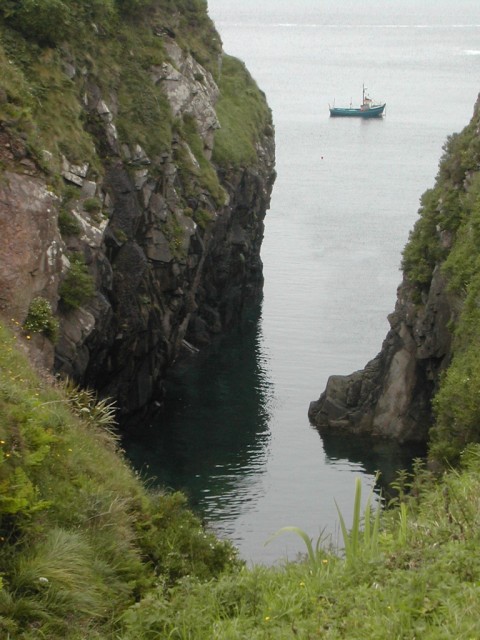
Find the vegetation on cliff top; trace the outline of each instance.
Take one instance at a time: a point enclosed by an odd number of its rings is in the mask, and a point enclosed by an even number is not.
[[[222,59],[222,71],[219,79],[220,97],[217,107],[217,113],[222,126],[216,133],[213,160],[221,166],[230,164],[237,165],[245,165],[254,164],[257,155],[254,143],[264,135],[273,136],[273,132],[270,113],[264,96],[260,91],[242,62],[235,58],[225,55]]]
[[[0,5],[0,125],[13,133],[23,137],[30,152],[44,169],[54,174],[60,171],[62,154],[71,162],[78,164],[89,162],[93,176],[103,171],[100,158],[105,152],[98,138],[99,129],[95,114],[85,108],[84,99],[87,85],[96,84],[113,107],[113,115],[120,142],[132,146],[139,144],[152,159],[171,147],[172,139],[178,128],[160,83],[155,83],[151,71],[169,60],[164,45],[165,38],[173,38],[184,51],[191,54],[225,89],[220,99],[219,116],[222,128],[219,138],[220,151],[215,160],[221,164],[254,164],[258,161],[253,145],[267,125],[271,125],[271,116],[263,95],[241,63],[228,59],[221,65],[221,41],[208,15],[206,0],[41,0],[23,0],[19,2],[4,0]],[[45,150],[51,154],[46,162]],[[239,128],[242,135],[236,140]]]
[[[477,551],[480,543],[480,447],[471,446],[463,453],[462,468],[436,480],[419,466],[414,481],[404,473],[399,480],[399,505],[382,513],[378,530],[372,513],[354,519],[345,557],[324,546],[304,560],[275,568],[241,566],[231,546],[206,533],[187,509],[182,495],[148,491],[124,461],[112,428],[112,407],[106,402],[96,403],[92,392],[46,384],[32,371],[20,349],[21,338],[0,327],[0,636],[9,640],[145,640],[161,638],[207,640],[323,638],[381,639],[393,638],[470,639],[478,636],[480,563]]]
[[[431,431],[430,456],[442,463],[456,463],[466,444],[480,441],[480,313],[478,304],[480,288],[480,154],[480,139],[478,132],[480,115],[477,110],[470,123],[461,133],[450,136],[445,145],[435,186],[423,195],[419,218],[411,234],[403,255],[403,267],[406,278],[416,289],[420,301],[422,292],[428,291],[435,268],[440,269],[447,279],[450,296],[456,301],[451,323],[453,338],[453,358],[442,378],[439,390],[434,400],[435,422]]]
[[[255,567],[206,585],[189,578],[172,589],[166,604],[159,592],[153,592],[135,607],[128,611],[125,618],[131,626],[124,640],[164,638],[207,640],[280,640],[324,638],[328,639],[381,640],[388,638],[457,639],[472,640],[478,636],[480,565],[478,553],[479,529],[480,450],[474,447],[464,454],[464,469],[457,473],[451,472],[436,487],[424,471],[420,471],[409,498],[402,494],[400,506],[382,514],[382,525],[372,546],[373,523],[367,538],[365,521],[350,533],[359,539],[354,552],[346,557],[326,551],[318,553],[315,561],[289,563],[280,568]]]

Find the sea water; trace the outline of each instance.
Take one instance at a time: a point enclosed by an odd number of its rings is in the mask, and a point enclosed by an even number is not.
[[[136,442],[127,443],[128,452],[141,471],[161,484],[186,490],[207,525],[234,542],[247,561],[273,563],[304,550],[302,540],[288,533],[264,545],[281,526],[296,525],[316,539],[321,533],[338,536],[337,503],[348,523],[353,505],[355,477],[362,478],[365,496],[372,487],[375,470],[380,469],[389,481],[397,468],[407,465],[413,453],[389,445],[341,437],[322,438],[307,422],[308,405],[325,387],[329,375],[352,373],[377,354],[388,329],[387,315],[394,309],[401,253],[417,215],[420,195],[433,185],[444,141],[468,123],[480,88],[480,6],[477,1],[365,0],[361,3],[343,0],[209,0],[209,11],[221,35],[225,51],[244,60],[272,107],[276,133],[278,175],[266,224],[262,253],[265,281],[263,306],[240,331],[234,332],[193,363],[181,367],[170,380],[170,400],[161,419],[162,428],[140,430]],[[387,103],[386,116],[379,120],[330,119],[327,105],[359,104],[364,83],[372,97]]]

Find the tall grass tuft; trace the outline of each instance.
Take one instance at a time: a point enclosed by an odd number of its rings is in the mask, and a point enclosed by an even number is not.
[[[347,564],[352,564],[358,557],[371,558],[378,554],[380,523],[380,508],[376,508],[375,515],[372,511],[372,499],[373,489],[367,500],[363,516],[361,512],[361,498],[362,490],[360,478],[356,478],[352,528],[348,530],[345,521],[336,501],[335,502],[339,518],[344,545],[343,549]],[[312,540],[305,531],[295,526],[286,526],[277,531],[265,544],[268,544],[279,535],[291,532],[296,534],[304,541],[307,553],[306,558],[311,568],[316,571],[326,564],[325,560],[327,556],[326,543],[329,536],[325,535],[325,530],[320,534],[314,547]]]
[[[35,615],[34,600],[37,607],[49,612],[50,616],[64,619],[100,618],[104,612],[104,594],[95,571],[94,551],[81,533],[54,528],[46,533],[45,537],[20,557],[12,574],[10,588],[15,602],[15,593],[21,594],[24,603],[26,598],[30,601],[31,613]]]
[[[304,541],[307,552],[306,558],[312,570],[316,571],[323,566],[327,554],[324,547],[328,538],[323,529],[314,546],[312,540],[305,531],[298,527],[294,526],[285,526],[279,530],[265,543],[266,545],[273,541],[277,537],[282,534],[291,532],[296,534]]]
[[[68,380],[62,384],[70,409],[87,424],[98,430],[98,428],[102,429],[108,436],[105,441],[110,441],[114,449],[118,444],[120,437],[116,429],[117,424],[116,417],[117,408],[115,402],[109,398],[99,399],[95,391],[87,388],[81,388]]]
[[[398,513],[399,521],[398,542],[401,547],[405,546],[407,542],[407,537],[408,531],[407,524],[408,526],[407,507],[403,501],[399,506],[399,511]]]
[[[377,508],[372,524],[372,512],[371,501],[373,490],[369,496],[366,505],[363,518],[364,527],[362,532],[361,525],[362,525],[361,508],[361,496],[362,490],[360,478],[357,478],[355,485],[355,494],[352,526],[350,530],[347,529],[344,519],[337,503],[335,502],[340,522],[344,545],[344,550],[346,562],[350,564],[356,561],[361,555],[364,557],[371,557],[375,556],[378,550],[380,518],[380,509]]]

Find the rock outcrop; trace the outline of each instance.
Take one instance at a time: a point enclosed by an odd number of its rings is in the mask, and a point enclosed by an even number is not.
[[[346,376],[331,376],[323,393],[317,401],[310,403],[309,418],[321,431],[332,430],[392,438],[402,442],[414,441],[423,442],[427,440],[428,430],[432,423],[431,401],[438,384],[440,372],[447,367],[450,359],[452,337],[448,328],[452,315],[452,301],[445,288],[445,280],[437,269],[424,303],[420,306],[412,301],[412,287],[405,282],[399,287],[396,309],[388,318],[391,328],[382,346],[381,352],[361,370]]]
[[[65,120],[65,140],[42,138],[43,148],[34,154],[25,142],[33,128],[46,127],[42,113],[25,125],[25,133],[9,117],[15,100],[13,84],[0,97],[0,134],[2,143],[0,193],[0,313],[22,325],[34,297],[45,297],[60,322],[59,338],[46,360],[57,373],[97,389],[101,395],[115,397],[124,415],[133,413],[162,398],[165,373],[183,349],[196,351],[242,318],[243,307],[261,300],[263,280],[260,247],[274,177],[274,141],[271,115],[264,97],[241,64],[240,92],[245,81],[249,89],[234,100],[254,100],[258,111],[239,115],[255,154],[244,162],[215,158],[217,132],[228,136],[228,126],[217,115],[217,103],[222,100],[222,52],[219,39],[202,5],[189,10],[195,17],[171,16],[160,0],[141,20],[136,15],[131,24],[139,51],[129,48],[130,26],[122,25],[125,46],[120,53],[115,33],[111,38],[96,24],[87,55],[81,49],[82,43],[64,43],[53,51],[48,49],[32,62],[56,77],[51,92],[64,85],[64,99],[69,111]],[[114,77],[102,75],[103,58],[94,59],[92,51],[106,58]],[[194,37],[199,55],[184,44]],[[20,77],[21,67],[13,58],[8,62]],[[55,113],[47,124],[54,130]]]

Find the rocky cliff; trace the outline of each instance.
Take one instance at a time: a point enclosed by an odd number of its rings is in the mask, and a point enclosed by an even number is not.
[[[28,1],[0,9],[1,48],[0,119],[0,310],[10,321],[24,326],[36,358],[46,367],[116,398],[124,413],[131,413],[162,397],[164,374],[182,349],[197,350],[241,318],[243,306],[260,299],[263,285],[260,255],[264,220],[274,179],[274,139],[270,111],[263,96],[241,62],[225,55],[203,0],[183,1],[63,2],[47,0],[34,11]],[[49,303],[39,318],[38,299]]]
[[[390,329],[379,354],[361,370],[346,376],[332,376],[319,400],[312,402],[309,409],[310,420],[321,432],[334,431],[369,434],[405,441],[433,441],[432,452],[440,458],[454,458],[466,443],[479,438],[477,419],[480,412],[479,390],[480,380],[476,366],[480,332],[478,313],[479,248],[480,182],[480,117],[477,103],[472,120],[461,134],[451,136],[446,143],[435,186],[424,194],[421,204],[420,215],[403,254],[403,281],[399,288],[395,310],[389,317]]]

